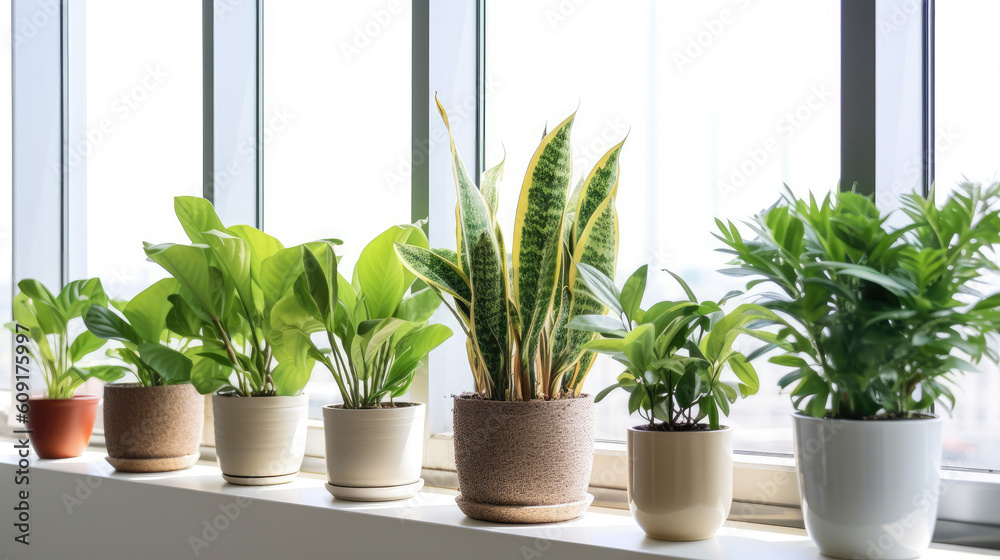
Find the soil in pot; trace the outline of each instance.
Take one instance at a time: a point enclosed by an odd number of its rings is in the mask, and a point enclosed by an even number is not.
[[[594,497],[587,493],[593,462],[594,422],[594,405],[592,396],[551,400],[511,401],[486,401],[471,393],[454,398],[454,443],[461,496],[457,500],[463,512],[474,519],[511,523],[530,523],[564,521],[578,517],[591,503]]]
[[[204,399],[191,384],[180,384],[151,387],[145,387],[137,383],[105,385],[104,422],[108,460],[118,471],[133,472],[163,472],[188,468],[197,462],[204,421]]]
[[[214,394],[212,398],[214,417],[214,427],[217,458],[225,480],[233,484],[248,485],[268,485],[285,483],[293,481],[301,466],[305,451],[308,396],[304,394],[296,396],[239,397]]]
[[[672,431],[644,425],[630,428],[627,434],[628,472],[628,503],[633,516],[649,537],[662,540],[677,541],[703,540],[713,537],[725,521],[731,509],[733,487],[732,430],[727,427],[712,431],[706,424],[679,431]]]
[[[29,409],[27,426],[31,433],[29,438],[36,454],[43,459],[55,459],[78,457],[88,445],[95,422],[99,397],[95,395],[80,395],[67,399],[30,398],[28,402]]]

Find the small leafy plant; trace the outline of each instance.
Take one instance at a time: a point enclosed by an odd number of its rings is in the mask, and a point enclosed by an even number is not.
[[[294,323],[285,322],[282,332],[283,339],[300,338],[308,347],[310,356],[330,370],[343,397],[345,408],[379,408],[387,398],[391,402],[408,391],[417,368],[428,353],[451,336],[452,331],[443,324],[426,324],[441,302],[430,288],[407,294],[416,277],[403,266],[393,249],[396,242],[427,248],[428,244],[423,232],[417,225],[392,226],[368,244],[359,256],[350,282],[339,274],[334,243],[324,243],[318,254],[305,245],[301,251],[303,272],[294,285],[294,292],[307,313],[308,320]],[[316,332],[324,333],[329,346],[322,347],[314,343],[310,335]]]
[[[25,279],[18,283],[19,292],[13,300],[13,316],[16,322],[6,325],[9,330],[16,331],[16,323],[28,327],[30,332],[29,354],[33,361],[40,366],[46,387],[46,397],[53,399],[67,399],[72,397],[76,389],[89,379],[94,378],[109,382],[119,379],[127,372],[125,367],[113,365],[98,365],[83,367],[76,365],[82,359],[103,347],[106,341],[85,330],[74,338],[71,334],[73,322],[95,307],[106,308],[108,301],[100,280],[94,278],[69,282],[57,295],[53,295],[42,283],[32,279]]]
[[[484,173],[479,189],[470,177],[452,139],[451,155],[458,196],[456,249],[432,249],[402,242],[396,243],[397,253],[406,267],[435,290],[458,320],[467,337],[467,353],[479,397],[491,400],[549,399],[578,396],[594,359],[583,347],[597,335],[566,328],[572,316],[605,312],[603,305],[584,292],[573,262],[588,263],[608,275],[614,275],[618,243],[617,214],[614,203],[617,192],[620,143],[606,153],[572,191],[570,182],[572,173],[570,135],[575,115],[569,117],[545,135],[530,161],[520,193],[511,247],[512,254],[508,256],[504,237],[497,221],[498,184],[503,172],[503,162]],[[448,117],[439,102],[438,109],[447,127]],[[444,298],[445,293],[453,299],[454,306]]]
[[[299,338],[284,338],[274,324],[306,320],[305,312],[292,288],[302,269],[301,246],[286,248],[275,238],[247,225],[224,226],[209,201],[198,197],[177,197],[174,204],[177,217],[191,241],[190,245],[168,243],[156,245],[145,243],[145,254],[179,282],[178,293],[167,296],[173,307],[166,317],[166,327],[178,336],[202,342],[196,355],[217,363],[221,368],[191,367],[191,379],[197,390],[204,394],[218,391],[237,396],[294,396],[299,394],[308,381],[314,362],[308,355],[309,346]]]
[[[122,307],[120,316],[111,309],[103,306],[92,306],[84,316],[85,324],[92,333],[102,339],[119,341],[124,346],[108,350],[107,354],[127,364],[142,386],[151,387],[190,382],[195,364],[212,372],[213,376],[221,375],[221,365],[200,355],[200,346],[191,346],[193,339],[180,336],[166,325],[192,323],[198,320],[178,296],[180,285],[175,278],[165,278],[155,283],[137,295]],[[171,296],[177,302],[177,307],[171,303]]]
[[[755,304],[742,304],[727,314],[720,307],[741,292],[731,292],[718,301],[699,301],[687,283],[677,275],[670,273],[682,287],[689,300],[659,302],[644,310],[640,306],[645,291],[648,267],[644,265],[634,272],[619,291],[612,279],[595,268],[582,263],[577,263],[579,274],[592,295],[611,310],[614,315],[580,315],[570,321],[568,328],[598,333],[602,337],[585,345],[586,349],[609,356],[624,366],[625,370],[614,383],[600,392],[595,399],[601,402],[612,390],[621,389],[630,394],[628,406],[630,414],[637,412],[648,422],[648,430],[685,431],[703,429],[720,430],[720,416],[727,416],[738,397],[747,397],[759,391],[759,377],[750,362],[759,354],[746,355],[734,349],[734,343],[743,334],[752,332],[747,326],[773,316],[771,312]],[[722,380],[722,374],[728,370],[735,374],[736,381]]]
[[[776,313],[776,332],[757,335],[782,352],[770,361],[794,369],[780,381],[781,388],[790,388],[795,408],[809,416],[858,419],[915,417],[928,412],[937,401],[953,408],[955,399],[949,383],[957,372],[970,370],[984,357],[997,361],[997,352],[988,346],[988,338],[1000,330],[1000,293],[986,297],[975,291],[984,271],[998,271],[995,249],[1000,242],[1000,185],[963,184],[938,207],[934,201],[913,193],[903,197],[904,224],[897,228],[889,227],[871,198],[850,192],[831,193],[823,201],[798,199],[789,193],[748,225],[758,237],[746,242],[733,224],[719,223],[719,239],[727,245],[734,267],[722,271],[729,275],[752,277],[747,286],[770,285],[780,290],[762,296],[761,304]]]

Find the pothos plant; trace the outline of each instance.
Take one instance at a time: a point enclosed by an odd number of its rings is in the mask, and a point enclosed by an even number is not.
[[[740,397],[747,397],[759,391],[759,378],[751,362],[759,353],[745,355],[733,346],[741,335],[754,332],[749,327],[774,313],[756,304],[741,304],[726,314],[721,306],[742,292],[731,292],[718,301],[699,301],[687,283],[677,275],[670,273],[682,287],[688,299],[684,301],[661,301],[644,310],[640,306],[646,287],[648,267],[644,265],[634,272],[619,291],[612,279],[593,267],[578,262],[579,276],[593,295],[611,310],[612,315],[583,315],[572,318],[568,328],[597,333],[602,337],[585,345],[588,350],[607,355],[625,367],[615,383],[598,393],[596,400],[601,402],[612,390],[621,389],[629,393],[629,414],[637,412],[649,423],[646,429],[665,431],[719,430],[721,426],[720,417],[729,415],[731,405]],[[733,372],[735,380],[722,379],[726,371]]]
[[[393,243],[406,243],[426,248],[428,243],[423,231],[416,225],[392,226],[369,243],[360,254],[350,282],[339,273],[334,243],[324,243],[318,255],[307,247],[302,247],[302,274],[295,283],[294,292],[308,312],[306,321],[293,323],[280,318],[283,339],[297,337],[308,346],[310,356],[330,371],[343,397],[345,408],[375,408],[394,405],[392,401],[408,391],[417,368],[428,353],[451,336],[452,331],[443,324],[426,324],[441,302],[430,287],[408,294],[416,277],[399,262]],[[310,335],[324,333],[327,345],[315,344]]]
[[[594,333],[568,330],[567,325],[572,316],[605,312],[604,306],[585,292],[573,262],[588,263],[610,276],[614,275],[618,243],[618,220],[614,202],[617,194],[620,143],[611,148],[573,190],[571,184],[572,170],[570,136],[575,113],[545,134],[530,161],[521,187],[509,257],[505,239],[496,217],[503,162],[485,172],[477,189],[451,139],[451,157],[457,192],[455,249],[431,249],[402,242],[396,243],[397,253],[406,267],[435,290],[458,320],[467,337],[467,353],[479,397],[492,400],[522,400],[578,396],[594,359],[583,347],[595,337]],[[438,101],[437,107],[450,133],[447,115]]]
[[[53,399],[67,399],[72,397],[77,388],[89,379],[94,378],[109,382],[119,379],[127,372],[126,367],[114,365],[95,365],[87,367],[77,365],[81,360],[104,346],[107,342],[86,330],[73,337],[73,324],[90,309],[96,307],[105,308],[109,301],[98,278],[70,282],[55,296],[40,282],[31,278],[18,282],[19,293],[13,299],[13,317],[15,321],[5,326],[19,336],[25,336],[16,326],[21,325],[29,329],[26,346],[31,359],[40,366],[46,388],[46,397]],[[16,360],[21,363],[20,355]]]
[[[768,285],[779,289],[762,297],[761,304],[777,314],[776,331],[756,335],[782,351],[770,361],[794,369],[780,380],[781,388],[790,388],[795,408],[809,416],[858,419],[909,418],[928,412],[937,401],[951,408],[956,402],[949,383],[955,374],[970,369],[984,357],[996,361],[998,356],[987,342],[1000,328],[1000,294],[985,296],[978,292],[984,272],[998,270],[996,248],[1000,241],[1000,185],[962,184],[940,205],[915,193],[903,196],[904,221],[892,228],[871,198],[851,192],[832,192],[822,200],[797,198],[790,193],[749,223],[757,238],[745,241],[735,225],[719,223],[718,238],[726,244],[735,267],[722,271],[731,275],[752,277],[747,286]]]
[[[168,296],[173,308],[166,316],[166,327],[181,337],[200,341],[198,355],[219,364],[221,368],[191,368],[192,381],[200,393],[221,392],[238,396],[293,396],[299,394],[308,380],[315,361],[308,354],[309,347],[299,338],[284,339],[281,330],[272,327],[276,317],[287,323],[303,318],[306,312],[299,303],[292,287],[302,270],[301,246],[286,248],[275,238],[247,225],[224,226],[209,201],[196,197],[176,197],[175,212],[192,244],[145,244],[145,254],[179,282],[179,293]]]
[[[102,339],[119,341],[123,346],[107,350],[107,355],[125,363],[143,387],[151,387],[190,382],[194,371],[198,379],[224,377],[228,372],[218,363],[201,355],[203,349],[198,345],[193,345],[194,339],[182,336],[172,331],[168,325],[196,324],[197,318],[179,297],[180,285],[175,278],[166,278],[156,282],[120,307],[121,316],[111,309],[103,306],[92,306],[84,316],[84,321],[89,331]]]

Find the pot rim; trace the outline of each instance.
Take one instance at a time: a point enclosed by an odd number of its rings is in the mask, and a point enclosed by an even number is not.
[[[74,395],[68,398],[59,398],[37,397],[29,397],[29,402],[71,402],[75,401],[80,402],[86,402],[97,401],[100,399],[100,395],[85,394],[81,395]]]
[[[636,428],[639,426],[631,426],[626,429],[630,432],[648,434],[660,434],[683,435],[696,435],[700,434],[704,435],[725,433],[734,431],[731,426],[721,426],[720,429],[714,430],[680,431],[660,431],[640,430]]]
[[[405,401],[407,402],[396,402],[397,407],[377,408],[344,408],[343,404],[329,404],[322,406],[322,410],[353,412],[383,412],[402,410],[408,410],[417,409],[421,407],[425,407],[426,403]]]
[[[495,404],[501,406],[505,406],[553,404],[579,402],[589,400],[593,401],[593,395],[586,393],[582,393],[575,397],[570,398],[548,399],[512,400],[493,400],[483,399],[474,393],[465,393],[458,395],[451,395],[455,401],[471,402],[489,404]]]
[[[288,408],[308,406],[308,394],[304,392],[294,396],[265,396],[237,397],[233,395],[221,395],[217,393],[211,393],[213,406],[222,405],[225,407],[262,408]]]
[[[132,389],[146,389],[151,390],[164,389],[176,387],[191,386],[193,387],[192,383],[188,382],[165,385],[154,386],[152,387],[145,386],[138,382],[133,382],[119,383],[108,383],[104,385],[106,391],[108,388],[115,389],[123,389],[127,390]]]
[[[879,419],[875,420],[867,419],[833,418],[818,418],[804,414],[800,411],[794,411],[791,415],[795,420],[825,422],[837,422],[878,425],[891,425],[901,423],[923,423],[942,422],[942,417],[936,414],[926,413],[930,418],[891,419]]]

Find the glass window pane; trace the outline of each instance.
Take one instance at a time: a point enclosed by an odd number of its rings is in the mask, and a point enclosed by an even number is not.
[[[159,266],[146,260],[142,243],[181,242],[187,239],[173,212],[173,197],[180,195],[202,196],[202,82],[201,1],[195,0],[176,2],[137,2],[129,0],[98,0],[87,3],[86,55],[87,73],[87,144],[72,149],[87,160],[87,253],[70,255],[74,259],[86,258],[87,276],[99,276],[110,298],[128,299],[166,274]]]
[[[365,244],[392,224],[410,223],[411,2],[375,0],[321,3],[307,0],[265,2],[264,41],[264,174],[264,228],[287,246],[332,236],[343,240],[341,269],[349,279],[355,260]],[[308,387],[311,416],[321,418],[320,406],[340,401],[331,374],[318,366]]]
[[[1000,179],[1000,138],[996,133],[1000,112],[995,93],[1000,87],[1000,52],[991,38],[995,36],[995,23],[1000,17],[1000,3],[990,0],[951,0],[936,3],[935,70],[935,118],[936,190],[939,200],[964,179],[987,183]],[[944,464],[971,468],[1000,469],[1000,409],[995,404],[995,398],[1000,392],[1000,367],[986,362],[980,368],[981,372],[967,374],[959,379],[958,401],[953,416],[944,415]],[[988,285],[977,288],[984,293],[1000,292],[1000,278],[992,277]]]
[[[764,3],[724,0],[704,2],[613,2],[608,0],[558,4],[506,0],[487,3],[487,76],[493,87],[486,104],[486,165],[497,163],[506,149],[506,169],[499,215],[504,228],[511,228],[523,173],[546,123],[551,127],[580,106],[573,130],[575,176],[586,173],[603,153],[628,134],[622,154],[618,204],[620,219],[619,282],[645,262],[651,269],[646,303],[683,296],[663,268],[682,274],[701,298],[718,298],[742,283],[716,273],[726,260],[712,234],[715,217],[739,222],[775,202],[785,182],[798,194],[827,192],[837,185],[839,174],[840,3],[833,0],[806,2],[787,0]],[[776,383],[783,369],[759,362],[762,390],[755,398],[736,404],[728,423],[736,427],[737,449],[791,453],[790,410],[788,395],[779,395]],[[626,395],[619,392],[598,405],[598,438],[623,441],[626,427],[643,421],[627,415]],[[585,388],[591,394],[610,384],[620,371],[611,360],[601,359],[590,375]]]

